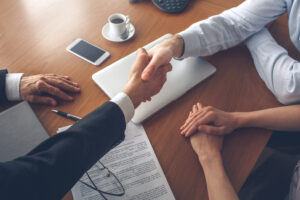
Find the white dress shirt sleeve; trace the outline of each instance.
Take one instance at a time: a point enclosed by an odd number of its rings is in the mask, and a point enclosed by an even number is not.
[[[198,56],[205,56],[213,54],[221,50],[225,50],[238,44],[253,34],[259,31],[268,23],[279,17],[287,11],[286,0],[247,0],[237,7],[227,10],[220,14],[194,24],[187,29],[179,33],[184,39],[184,49],[183,57]]]
[[[281,103],[285,104],[300,103],[300,63],[289,56],[287,51],[276,42],[267,29],[263,29],[246,40],[246,44],[252,56],[257,70],[261,78],[263,79],[267,86]]]
[[[9,101],[19,101],[21,100],[20,91],[20,81],[23,75],[23,73],[10,73],[6,74],[6,83],[5,88],[6,96]]]
[[[125,118],[126,124],[131,120],[134,114],[135,108],[134,110],[134,106],[131,100],[128,95],[122,92],[121,92],[111,99],[111,102],[113,102],[117,104],[119,106],[123,113]]]

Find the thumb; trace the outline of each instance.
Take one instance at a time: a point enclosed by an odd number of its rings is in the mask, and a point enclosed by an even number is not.
[[[149,62],[149,58],[148,54],[144,48],[139,48],[136,53],[137,55],[136,62],[135,60],[134,66],[134,70],[139,72],[142,73],[142,72],[145,68]]]
[[[169,62],[169,64],[162,66],[159,67],[156,71],[153,76],[161,75],[165,76],[168,72],[172,70],[172,66]]]
[[[141,78],[145,81],[150,80],[153,75],[160,66],[159,59],[159,57],[155,55],[154,54],[150,62],[146,67],[143,72]]]

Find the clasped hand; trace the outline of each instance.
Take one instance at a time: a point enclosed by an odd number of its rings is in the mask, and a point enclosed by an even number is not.
[[[238,124],[234,113],[227,113],[210,106],[205,107],[199,103],[198,103],[193,106],[192,110],[189,115],[185,122],[181,127],[181,134],[187,137],[191,136],[190,138],[191,144],[198,157],[201,163],[205,160],[212,159],[216,157],[220,157],[223,143],[223,135],[230,133],[238,127]]]
[[[236,129],[238,125],[234,113],[230,113],[222,111],[211,106],[207,106],[205,107],[200,104],[201,103],[197,103],[197,104],[193,106],[193,110],[185,122],[181,127],[181,134],[186,136],[187,137],[194,133],[196,131],[214,135],[222,135],[231,133],[232,131]]]
[[[168,63],[162,66],[154,73],[150,81],[145,81],[141,79],[141,75],[146,66],[148,65],[150,61],[150,57],[146,51],[142,48],[141,48],[137,50],[137,58],[135,62],[132,67],[127,84],[123,92],[125,92],[131,99],[135,108],[142,102],[149,101],[150,101],[152,96],[156,94],[160,91],[167,79],[166,77],[166,73],[172,70],[172,66]]]

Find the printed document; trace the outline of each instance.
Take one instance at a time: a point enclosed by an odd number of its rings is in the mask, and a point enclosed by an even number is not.
[[[161,167],[150,143],[150,142],[142,125],[137,125],[131,122],[127,126],[125,133],[125,140],[100,159],[101,162],[118,177],[125,190],[125,194],[120,197],[116,196],[104,195],[110,200],[141,200],[139,199],[148,200],[174,200],[175,198],[166,179]],[[79,182],[78,181],[72,189],[74,200],[97,200],[103,199],[99,193]]]

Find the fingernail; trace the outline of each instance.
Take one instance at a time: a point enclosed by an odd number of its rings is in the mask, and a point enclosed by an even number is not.
[[[55,101],[51,101],[51,105],[56,106],[56,102]]]

